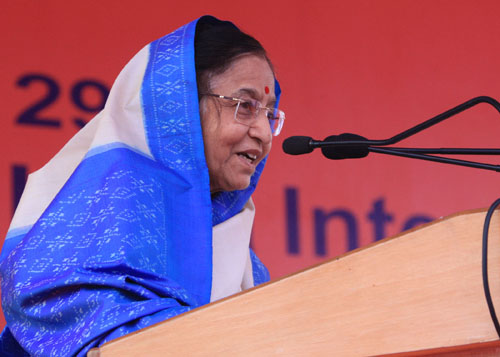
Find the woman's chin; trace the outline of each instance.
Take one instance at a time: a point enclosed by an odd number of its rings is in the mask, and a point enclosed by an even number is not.
[[[243,190],[249,187],[250,181],[250,180],[247,181],[243,183],[241,183],[230,185],[232,186],[227,188],[229,189],[226,191],[238,191]]]
[[[249,187],[250,183],[250,177],[244,177],[234,180],[230,180],[222,185],[221,184],[221,189],[218,191],[223,191],[227,192],[243,190]]]

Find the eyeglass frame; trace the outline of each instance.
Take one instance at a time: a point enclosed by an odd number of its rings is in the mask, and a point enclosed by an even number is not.
[[[278,136],[280,133],[284,124],[285,118],[285,114],[282,110],[275,108],[271,108],[263,106],[261,102],[254,100],[254,102],[259,106],[255,106],[251,101],[239,98],[224,96],[219,94],[209,93],[204,93],[201,95],[211,96],[216,98],[230,100],[238,102],[234,114],[234,119],[239,123],[250,126],[249,124],[240,120],[238,120],[237,115],[239,107],[241,103],[248,103],[252,105],[256,109],[254,115],[253,113],[253,118],[256,119],[260,113],[261,109],[265,109],[269,113],[273,113],[277,112],[279,117],[271,119],[267,118],[269,121],[274,120],[278,120],[278,124],[274,132],[271,130],[273,136]]]

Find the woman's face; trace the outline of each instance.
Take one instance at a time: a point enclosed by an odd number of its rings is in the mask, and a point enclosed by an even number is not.
[[[257,119],[250,126],[237,122],[234,117],[237,102],[230,101],[209,96],[203,96],[200,104],[201,112],[201,121],[204,141],[205,155],[210,177],[210,186],[211,192],[240,190],[248,187],[252,176],[258,163],[268,154],[271,148],[272,135],[269,123],[264,110],[260,112]],[[246,55],[234,61],[226,71],[210,78],[210,93],[237,98],[258,100],[264,106],[273,108],[276,98],[274,92],[274,75],[267,61],[260,57],[253,55]]]

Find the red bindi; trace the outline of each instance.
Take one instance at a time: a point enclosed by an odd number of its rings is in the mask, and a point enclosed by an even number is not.
[[[269,87],[267,86],[265,86],[265,94],[269,94]]]

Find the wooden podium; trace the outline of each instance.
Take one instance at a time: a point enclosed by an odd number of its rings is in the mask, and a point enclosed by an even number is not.
[[[399,356],[500,356],[500,342],[489,313],[484,295],[481,270],[482,229],[486,211],[469,211],[442,219],[392,238],[388,238],[311,268],[205,306],[111,342],[89,352],[89,356],[267,356],[271,355],[294,356],[369,356],[393,354]],[[500,314],[500,213],[495,213],[491,222],[488,259],[491,294],[498,314]]]

